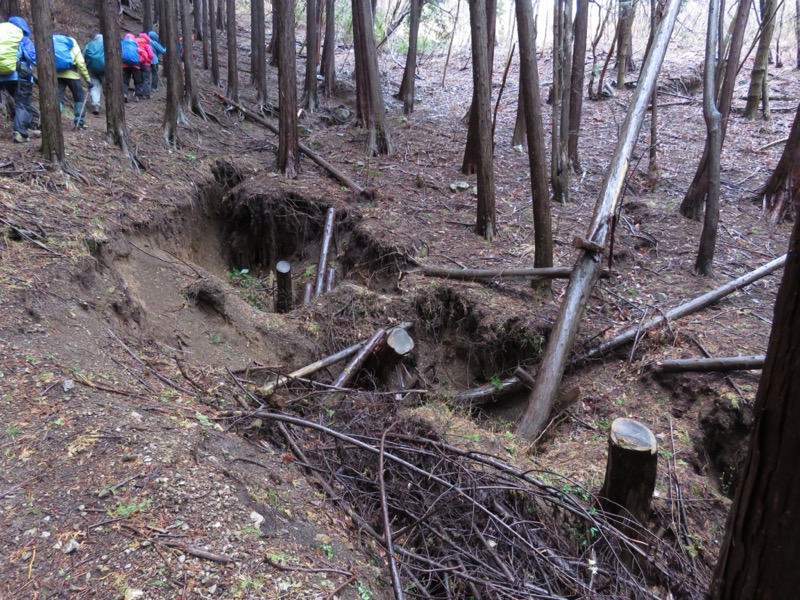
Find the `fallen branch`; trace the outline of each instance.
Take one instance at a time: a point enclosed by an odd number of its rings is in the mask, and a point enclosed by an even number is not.
[[[317,267],[317,271],[314,296],[318,297],[322,295],[323,291],[330,246],[333,235],[336,212],[334,207],[330,207],[327,212],[324,227],[323,238],[320,250],[320,255]]]
[[[161,540],[156,540],[160,543],[168,547],[175,548],[195,557],[223,564],[235,562],[234,559],[226,556],[214,553],[192,546],[186,545],[176,542]]]
[[[388,334],[386,329],[380,327],[373,335],[363,346],[348,364],[344,368],[337,379],[333,383],[331,387],[336,388],[328,396],[327,400],[330,401],[338,396],[341,389],[346,387],[359,371],[368,357],[382,347],[385,343]]]
[[[360,194],[365,190],[357,184],[340,170],[314,152],[301,141],[299,147],[300,151],[307,156],[315,163],[330,173],[336,179],[354,192]],[[214,94],[224,102],[233,106],[254,121],[262,125],[276,135],[280,134],[278,128],[259,115],[252,111],[226,97],[219,91]]]
[[[421,265],[407,272],[411,273],[419,272],[426,276],[444,278],[456,280],[475,281],[491,279],[508,279],[513,278],[530,280],[543,279],[566,279],[570,277],[573,271],[572,267],[523,268],[519,269],[470,269],[450,268],[438,266]],[[610,271],[604,270],[601,276],[608,277]]]
[[[698,311],[712,304],[722,298],[756,281],[773,272],[784,265],[786,260],[786,254],[741,277],[686,303],[672,309],[662,315],[649,320],[638,326],[628,328],[618,335],[590,350],[576,361],[577,365],[604,355],[623,346],[653,329],[665,323],[688,315]]]
[[[697,359],[678,359],[661,361],[657,363],[654,368],[657,372],[669,373],[667,372],[724,372],[740,370],[758,370],[762,369],[765,361],[765,356],[739,356],[735,357],[728,357]]]

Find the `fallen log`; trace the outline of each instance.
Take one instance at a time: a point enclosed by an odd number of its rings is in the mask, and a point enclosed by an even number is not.
[[[426,276],[444,278],[456,280],[475,281],[491,279],[508,279],[512,278],[529,280],[544,279],[568,279],[573,271],[573,267],[524,268],[516,269],[472,269],[450,268],[438,266],[421,265],[406,272],[410,273],[419,272]],[[601,273],[601,277],[608,277],[610,271],[606,269]]]
[[[293,380],[308,376],[352,356],[361,350],[364,345],[364,342],[359,342],[334,354],[314,362],[290,373],[286,375],[278,377],[275,381],[269,383],[256,390],[264,396],[268,396],[272,394],[277,387],[284,385]],[[396,326],[392,329],[407,329],[412,327],[414,323],[408,322],[404,322]]]
[[[529,398],[527,407],[517,427],[517,434],[528,439],[536,438],[548,421],[580,321],[592,290],[600,275],[602,268],[601,256],[595,252],[583,250],[575,266],[538,371],[537,384]],[[587,234],[583,239],[602,247],[610,243],[611,225],[624,184],[631,156],[646,112],[680,7],[680,0],[669,0],[664,10],[663,17],[655,33],[627,114],[608,168]]]
[[[672,309],[661,315],[636,326],[631,327],[614,337],[593,348],[577,360],[575,364],[581,364],[604,355],[623,346],[658,326],[701,310],[722,298],[744,287],[773,272],[784,265],[786,261],[786,255],[784,255],[751,272],[686,303]]]
[[[337,388],[326,397],[326,403],[341,397],[342,393],[341,388],[345,388],[352,380],[361,368],[369,356],[380,350],[385,343],[388,334],[385,328],[379,328],[373,335],[362,347],[344,368],[337,379],[333,382],[332,387]]]
[[[342,184],[358,194],[362,194],[365,190],[357,184],[345,174],[319,155],[314,152],[301,141],[299,147],[300,151],[307,156],[316,164],[324,169]],[[215,95],[225,103],[233,106],[254,121],[262,125],[276,135],[280,134],[278,128],[256,113],[224,96],[221,92],[215,91]]]
[[[609,450],[604,484],[599,494],[601,505],[606,512],[630,518],[641,524],[646,524],[650,511],[650,506],[656,482],[658,453],[657,441],[651,430],[640,422],[626,418],[618,418],[613,421],[609,437]],[[636,526],[629,526],[623,521],[620,529],[630,535],[636,535]]]
[[[735,357],[728,357],[697,359],[678,359],[661,361],[656,363],[654,367],[654,371],[665,373],[688,372],[726,372],[740,370],[759,370],[763,368],[765,361],[765,356],[739,356]]]
[[[316,280],[314,293],[315,297],[321,296],[324,290],[324,285],[330,246],[333,234],[335,219],[335,209],[331,206],[327,212],[324,227],[322,245],[321,243],[319,260],[317,266]]]

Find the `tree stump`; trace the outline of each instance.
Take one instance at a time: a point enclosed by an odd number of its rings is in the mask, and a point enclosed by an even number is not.
[[[277,289],[275,299],[275,308],[276,312],[283,313],[289,312],[292,308],[293,302],[292,279],[291,274],[291,264],[286,261],[279,261],[276,266],[276,273]]]
[[[656,438],[649,428],[636,420],[625,418],[618,418],[612,423],[609,439],[609,449],[605,479],[600,495],[601,505],[606,512],[633,519],[639,523],[645,523],[650,511],[650,504],[656,480],[658,448]]]

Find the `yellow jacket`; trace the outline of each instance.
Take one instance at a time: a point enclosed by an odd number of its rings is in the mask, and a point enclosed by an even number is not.
[[[74,38],[70,38],[73,43],[71,51],[71,57],[75,66],[71,69],[57,71],[57,78],[72,79],[79,79],[82,77],[88,84],[91,81],[82,52],[77,42]]]

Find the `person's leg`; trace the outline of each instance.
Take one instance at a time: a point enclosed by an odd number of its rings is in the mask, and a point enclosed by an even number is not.
[[[127,68],[123,68],[123,92],[124,102],[128,103],[128,93],[130,81],[132,74],[133,69],[125,67]]]
[[[84,113],[85,93],[81,79],[70,79],[68,84],[74,101],[74,123],[76,127],[82,127],[84,124]]]
[[[56,79],[58,83],[58,87],[59,107],[60,111],[63,111],[65,94],[66,89],[68,80],[61,78]]]
[[[90,99],[92,111],[95,115],[99,114],[102,88],[102,78],[93,73],[90,73],[92,87],[90,91]]]
[[[143,94],[143,81],[142,76],[141,69],[133,69],[133,74],[135,89],[135,95],[137,99],[141,98]]]
[[[154,94],[157,90],[159,81],[158,68],[158,64],[156,64],[151,66],[151,90]]]
[[[141,67],[142,83],[142,97],[148,99],[150,98],[151,90],[150,76],[151,72],[151,65]]]
[[[18,81],[15,97],[15,112],[13,128],[15,132],[19,132],[26,139],[29,135],[29,130],[32,120],[32,115],[31,111],[32,105],[33,85],[30,80],[22,79]]]

